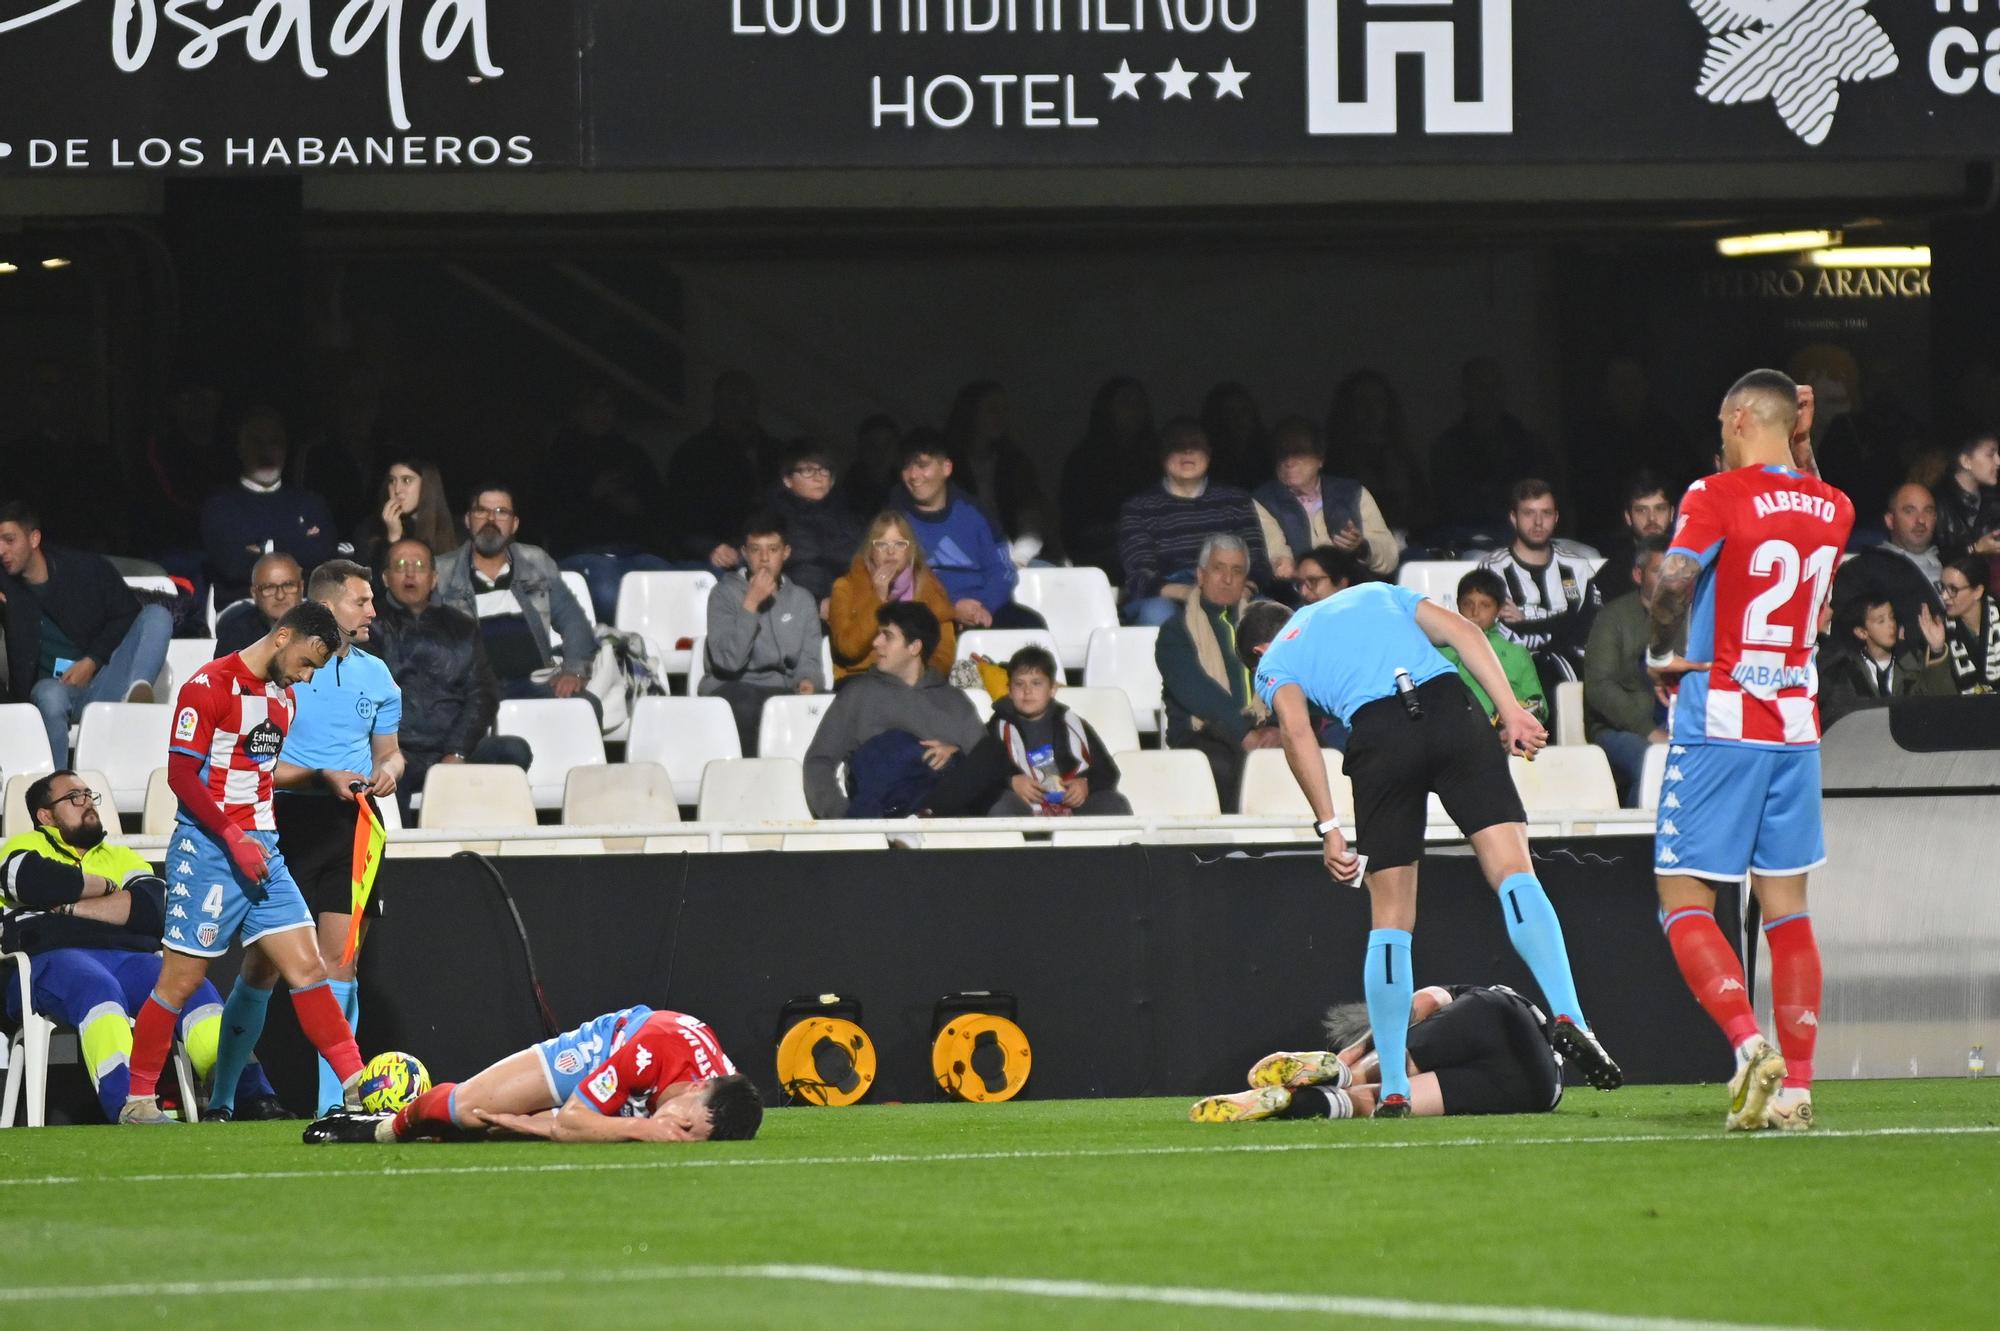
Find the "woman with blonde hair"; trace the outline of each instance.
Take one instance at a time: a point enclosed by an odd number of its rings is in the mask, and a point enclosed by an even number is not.
[[[877,631],[876,609],[890,601],[916,601],[929,607],[942,625],[940,640],[928,664],[933,669],[946,673],[954,662],[956,641],[952,602],[939,581],[929,570],[907,519],[900,513],[885,510],[870,523],[848,572],[833,584],[828,617],[836,686],[874,667],[873,639]]]
[[[355,549],[364,562],[380,574],[387,550],[399,540],[418,539],[440,554],[457,548],[463,539],[452,517],[439,468],[427,459],[411,456],[391,462],[378,488],[377,509],[364,520],[356,534]]]

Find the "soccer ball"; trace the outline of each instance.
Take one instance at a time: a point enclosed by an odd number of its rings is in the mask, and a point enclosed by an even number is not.
[[[424,1065],[412,1055],[399,1052],[386,1052],[376,1056],[364,1067],[360,1088],[363,1111],[374,1114],[391,1113],[401,1110],[431,1088],[431,1079]]]

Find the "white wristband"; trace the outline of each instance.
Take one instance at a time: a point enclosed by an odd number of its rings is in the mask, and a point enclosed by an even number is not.
[[[1663,655],[1656,655],[1654,650],[1650,645],[1645,655],[1645,664],[1652,669],[1664,669],[1671,665],[1675,659],[1675,654],[1670,650]]]
[[[1322,821],[1314,821],[1313,828],[1316,835],[1323,839],[1332,832],[1339,829],[1340,823],[1337,817]]]

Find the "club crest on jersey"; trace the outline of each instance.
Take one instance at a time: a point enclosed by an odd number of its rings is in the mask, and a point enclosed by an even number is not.
[[[199,945],[205,947],[213,946],[219,935],[219,924],[212,922],[204,922],[196,928],[196,938]],[[178,927],[174,936],[179,937]]]
[[[557,1073],[564,1075],[574,1075],[586,1066],[586,1060],[578,1050],[567,1048],[560,1051],[555,1057],[554,1066]]]
[[[261,763],[276,758],[283,745],[283,733],[274,725],[267,720],[258,722],[243,738],[242,750]]]
[[[198,717],[196,709],[192,707],[184,707],[178,714],[174,732],[175,739],[179,742],[192,742],[197,732],[198,724]]]
[[[589,1089],[593,1095],[599,1099],[606,1099],[616,1093],[618,1086],[618,1076],[615,1068],[607,1066],[598,1073],[589,1083]]]

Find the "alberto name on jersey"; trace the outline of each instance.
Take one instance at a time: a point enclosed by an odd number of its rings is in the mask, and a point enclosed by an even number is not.
[[[1694,481],[1684,498],[1670,552],[1688,555],[1701,564],[1689,624],[1686,660],[1711,663],[1709,671],[1685,676],[1676,699],[1672,736],[1674,744],[1711,743],[1808,748],[1819,744],[1818,675],[1814,661],[1818,623],[1854,521],[1853,505],[1846,495],[1822,481],[1783,467],[1753,465]]]
[[[627,1036],[611,1057],[584,1079],[577,1092],[585,1104],[601,1113],[629,1117],[649,1116],[660,1093],[675,1084],[705,1081],[737,1072],[712,1030],[697,1018],[678,1012],[654,1011]]]

